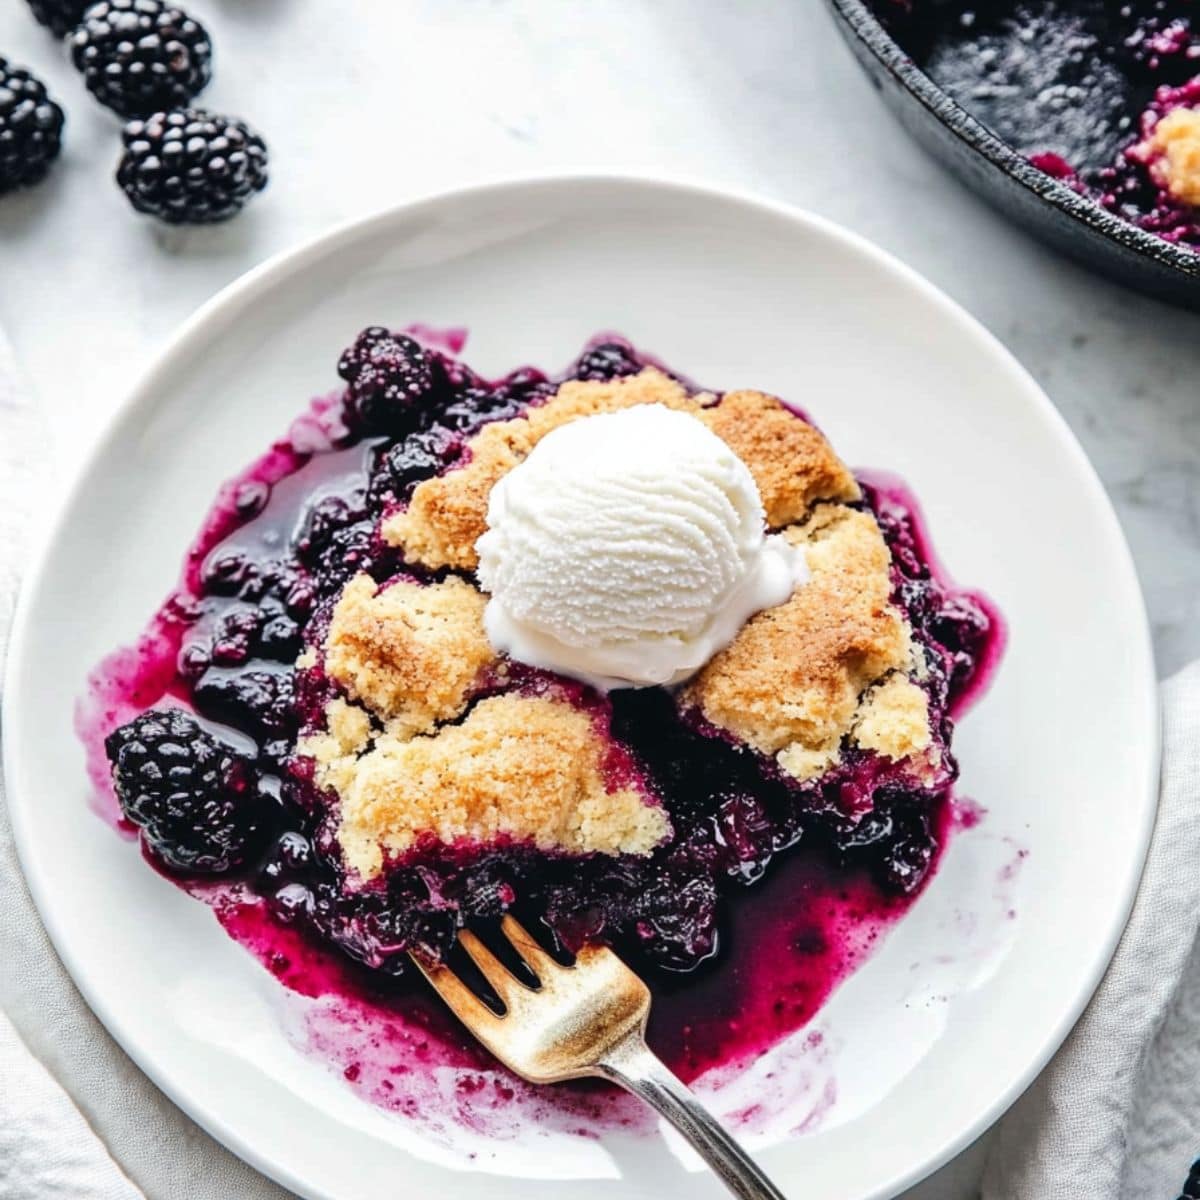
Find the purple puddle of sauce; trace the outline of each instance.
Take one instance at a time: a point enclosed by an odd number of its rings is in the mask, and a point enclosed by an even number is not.
[[[535,1090],[501,1069],[420,984],[385,993],[367,972],[274,917],[262,898],[240,884],[203,884],[167,876],[213,908],[222,927],[307,1005],[298,1044],[327,1062],[365,1099],[444,1133],[456,1124],[495,1137],[513,1136],[518,1123],[531,1117],[555,1129],[591,1137],[599,1127],[652,1128],[639,1105],[606,1085],[587,1083]],[[866,960],[921,892],[898,896],[881,890],[865,869],[836,868],[803,846],[779,857],[755,887],[736,891],[725,899],[721,955],[700,973],[649,978],[654,1000],[648,1034],[651,1046],[686,1081],[729,1076],[808,1024],[834,990]],[[339,398],[337,394],[320,398],[259,461],[226,485],[187,556],[180,584],[156,613],[135,646],[113,652],[92,672],[75,714],[100,815],[130,837],[135,831],[120,815],[102,742],[112,729],[162,701],[187,704],[188,693],[177,668],[201,593],[202,570],[220,547],[246,542],[248,526],[274,525],[282,536],[294,530],[304,504],[362,468],[363,444],[339,450]],[[896,478],[873,471],[859,475],[873,490],[877,509],[903,518],[935,579],[954,590],[935,559],[916,501]],[[986,598],[970,594],[991,620],[991,632],[972,679],[950,710],[956,718],[981,694],[1003,650],[1003,623]],[[937,857],[955,832],[976,825],[982,813],[967,802],[945,799],[933,815]],[[412,328],[429,345],[458,353],[466,332]],[[811,1128],[834,1101],[830,1083],[798,1128]],[[802,1047],[803,1053],[821,1053],[820,1032],[813,1031]],[[748,1122],[760,1116],[760,1104],[740,1114]],[[871,781],[850,782],[865,792]]]
[[[904,481],[893,473],[878,468],[860,468],[855,471],[855,478],[872,489],[876,497],[876,510],[883,518],[892,512],[909,527],[918,554],[930,570],[933,577],[948,591],[967,597],[985,613],[990,623],[989,633],[976,660],[974,673],[970,682],[954,699],[949,710],[952,718],[960,720],[985,694],[997,671],[1008,641],[1007,624],[998,608],[985,593],[958,585],[942,562],[933,543],[920,501]],[[965,811],[971,802],[959,799],[957,803]]]

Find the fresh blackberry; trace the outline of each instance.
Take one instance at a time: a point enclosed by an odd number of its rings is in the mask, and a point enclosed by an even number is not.
[[[46,26],[57,36],[63,36],[76,26],[82,18],[84,11],[93,0],[28,0],[29,6],[35,18],[42,24]]]
[[[367,327],[342,355],[338,365],[338,373],[348,384],[346,406],[348,415],[366,432],[393,432],[409,410],[432,390],[434,382],[432,364],[422,347],[411,337],[394,333],[382,327]]]
[[[254,194],[266,187],[268,154],[264,141],[241,121],[195,109],[177,109],[126,123],[123,132],[125,150],[117,169],[117,181],[135,208],[171,224],[201,224],[219,222],[234,216]]]
[[[61,133],[64,121],[63,110],[48,97],[45,86],[26,70],[12,65],[0,56],[0,194],[35,183],[42,179],[61,149]]]
[[[211,76],[212,45],[204,28],[181,9],[166,5],[160,0],[103,0],[90,6],[69,40],[74,65],[83,74],[87,88],[103,104],[125,117],[142,117],[185,105],[207,85]]]
[[[267,822],[255,772],[249,762],[205,732],[191,716],[179,710],[147,711],[109,735],[104,745],[112,767],[115,787],[125,816],[142,830],[142,837],[152,852],[168,867],[186,873],[221,874],[243,865],[260,847]]]

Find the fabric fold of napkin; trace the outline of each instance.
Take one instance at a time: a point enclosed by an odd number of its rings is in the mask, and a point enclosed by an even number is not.
[[[1001,1122],[989,1152],[983,1187],[983,1200],[1172,1200],[1179,1192],[1200,1146],[1200,845],[1200,661],[1181,671],[1163,686],[1163,767],[1157,821],[1137,900],[1115,956],[1095,996],[1053,1061]],[[1105,887],[1104,876],[1096,876],[1095,887]]]
[[[119,1169],[68,1096],[24,1046],[8,1018],[0,1012],[0,1196],[8,1200],[142,1200],[143,1195]]]

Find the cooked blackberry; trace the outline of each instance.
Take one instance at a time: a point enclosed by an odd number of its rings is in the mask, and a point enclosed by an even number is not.
[[[241,121],[195,109],[179,109],[128,122],[123,131],[124,151],[115,177],[136,210],[153,215],[170,224],[203,224],[223,221],[235,215],[255,193],[266,187],[268,155],[264,141]]]
[[[297,558],[306,566],[311,566],[318,562],[322,553],[330,546],[338,532],[366,518],[365,495],[357,494],[349,497],[329,496],[319,499],[310,508],[293,543]]]
[[[69,40],[74,65],[83,74],[87,88],[103,104],[125,117],[142,117],[188,104],[208,83],[211,76],[212,47],[206,29],[180,9],[155,0],[101,0],[90,6]]]
[[[29,6],[35,18],[58,36],[64,35],[77,25],[91,0],[28,0]]]
[[[114,784],[124,815],[141,829],[144,843],[165,866],[184,873],[222,874],[242,866],[260,847],[269,818],[267,805],[258,789],[258,780],[250,763],[204,731],[192,717],[179,710],[147,711],[109,735],[104,745],[112,767]]]
[[[336,597],[350,578],[361,572],[368,572],[380,579],[386,578],[399,567],[400,557],[396,551],[382,542],[378,535],[377,524],[368,518],[335,531],[324,549],[315,557],[312,570],[315,590],[318,599],[328,600]]]
[[[389,432],[396,430],[409,410],[432,390],[434,382],[431,363],[421,346],[413,339],[402,334],[395,334],[382,327],[369,327],[360,333],[354,344],[343,353],[338,365],[338,373],[348,384],[346,409],[364,431]]]
[[[415,433],[391,445],[380,454],[372,473],[369,496],[372,501],[378,503],[408,502],[417,483],[439,472],[462,451],[446,428],[436,425],[429,429]]]
[[[460,922],[456,912],[439,908],[430,903],[429,891],[415,880],[391,881],[388,894],[366,890],[352,895],[330,881],[320,880],[309,892],[309,903],[285,886],[273,899],[273,912],[286,919],[307,918],[320,935],[353,959],[385,975],[399,976],[411,969],[408,949],[420,949],[441,958],[451,951]],[[417,886],[407,889],[404,882],[417,882]]]
[[[26,70],[13,65],[0,56],[0,194],[41,181],[60,151],[64,117],[62,109],[49,98],[44,85]]]
[[[597,380],[604,381],[623,376],[635,374],[642,369],[642,364],[637,361],[628,345],[618,341],[608,341],[592,346],[580,357],[572,371],[573,377],[584,380]]]
[[[311,874],[314,863],[314,852],[310,841],[297,830],[286,830],[277,839],[268,853],[260,869],[258,879],[265,889],[270,890],[297,883]]]
[[[242,727],[264,741],[263,754],[269,754],[270,742],[294,734],[296,722],[291,710],[293,695],[293,673],[289,670],[271,669],[266,662],[235,674],[217,666],[207,669],[193,687],[193,696],[196,706],[205,716]]]
[[[643,952],[660,967],[669,971],[690,971],[717,952],[718,938],[716,915],[718,897],[713,881],[704,875],[672,877],[665,874],[643,891],[635,906],[637,921],[635,931]]]
[[[932,865],[937,847],[931,831],[927,814],[914,805],[896,807],[891,814],[892,826],[891,836],[884,846],[877,868],[878,881],[893,893],[911,895],[921,886]]]
[[[485,402],[479,403],[469,395],[446,406],[439,414],[439,423],[447,430],[468,436],[474,433],[485,424],[519,416],[526,402],[507,395],[502,391],[487,391]]]

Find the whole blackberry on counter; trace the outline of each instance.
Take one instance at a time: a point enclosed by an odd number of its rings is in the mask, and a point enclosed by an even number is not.
[[[171,224],[202,224],[223,221],[238,213],[249,198],[266,186],[268,157],[265,142],[240,120],[195,109],[177,109],[126,123],[122,134],[125,150],[117,168],[117,181],[135,208]]]
[[[74,65],[83,74],[87,88],[100,102],[125,117],[141,117],[185,105],[208,84],[211,77],[212,46],[206,30],[182,10],[157,0],[100,0],[89,7],[69,40]]]
[[[104,745],[112,767],[114,784],[124,815],[141,829],[146,846],[168,867],[185,873],[221,874],[241,866],[260,849],[266,835],[266,805],[258,790],[258,779],[250,763],[204,731],[190,715],[177,709],[145,712],[110,734]]]
[[[35,18],[42,24],[46,26],[56,35],[61,37],[75,27],[82,18],[83,12],[93,0],[28,0],[29,6]]]
[[[64,117],[62,109],[48,97],[45,86],[27,71],[12,65],[0,56],[0,194],[40,181],[60,151]]]

